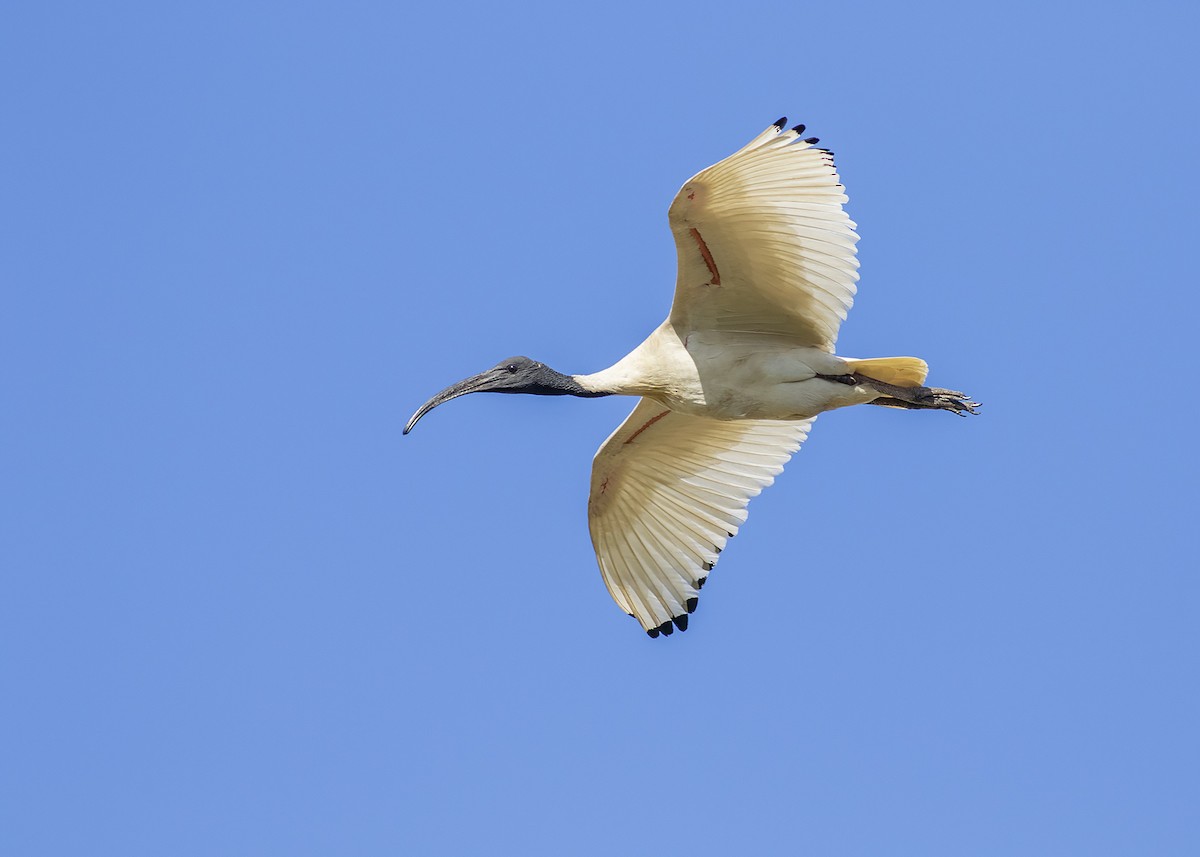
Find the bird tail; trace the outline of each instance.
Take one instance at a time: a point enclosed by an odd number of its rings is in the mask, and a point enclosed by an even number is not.
[[[844,359],[852,372],[862,374],[879,381],[897,386],[910,387],[922,386],[928,374],[928,366],[924,360],[913,357],[890,357],[886,358],[858,359]]]

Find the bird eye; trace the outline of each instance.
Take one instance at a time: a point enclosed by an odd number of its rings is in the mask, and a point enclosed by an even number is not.
[[[519,367],[515,364],[509,364],[504,368],[510,373],[516,373]]]

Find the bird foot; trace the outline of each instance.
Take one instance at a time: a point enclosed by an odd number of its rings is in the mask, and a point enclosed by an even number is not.
[[[917,387],[903,387],[890,384],[857,374],[852,377],[859,383],[870,387],[883,395],[870,402],[876,405],[908,409],[934,409],[947,410],[960,416],[979,413],[980,403],[972,400],[964,393],[943,388]]]
[[[971,400],[965,393],[941,388],[929,388],[921,387],[917,396],[917,406],[923,408],[948,410],[964,418],[967,414],[977,415],[981,403]]]

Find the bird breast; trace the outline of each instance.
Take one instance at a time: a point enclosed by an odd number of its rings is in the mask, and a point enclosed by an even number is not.
[[[871,400],[876,394],[862,388],[824,380],[817,375],[843,375],[849,373],[845,361],[819,349],[798,345],[782,337],[697,330],[680,336],[668,322],[659,327],[644,343],[608,370],[581,379],[607,391],[646,396],[676,411],[723,420],[756,419],[791,420],[807,419],[826,410]]]
[[[696,333],[687,339],[687,346],[694,359],[701,389],[704,393],[703,414],[718,419],[748,419],[797,420],[810,418],[824,411],[864,401],[863,392],[854,386],[824,380],[817,375],[838,376],[848,372],[842,360],[820,349],[798,345],[776,337],[757,335],[716,334]]]

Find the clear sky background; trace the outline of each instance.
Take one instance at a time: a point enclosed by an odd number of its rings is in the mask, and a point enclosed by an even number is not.
[[[15,3],[0,23],[0,278],[0,465],[1,853],[13,855],[735,855],[1191,855],[1200,853],[1200,588],[1196,451],[1197,7],[1190,3],[519,3]],[[591,457],[633,402],[477,395],[444,406],[402,439],[403,422],[432,392],[518,352],[567,372],[595,372],[628,352],[666,315],[675,276],[665,209],[681,183],[786,113],[835,151],[862,239],[860,293],[839,345],[850,356],[917,354],[930,360],[933,383],[965,390],[986,404],[979,418],[862,407],[826,415],[725,553],[687,633],[652,641],[608,599],[590,549],[585,508]]]

